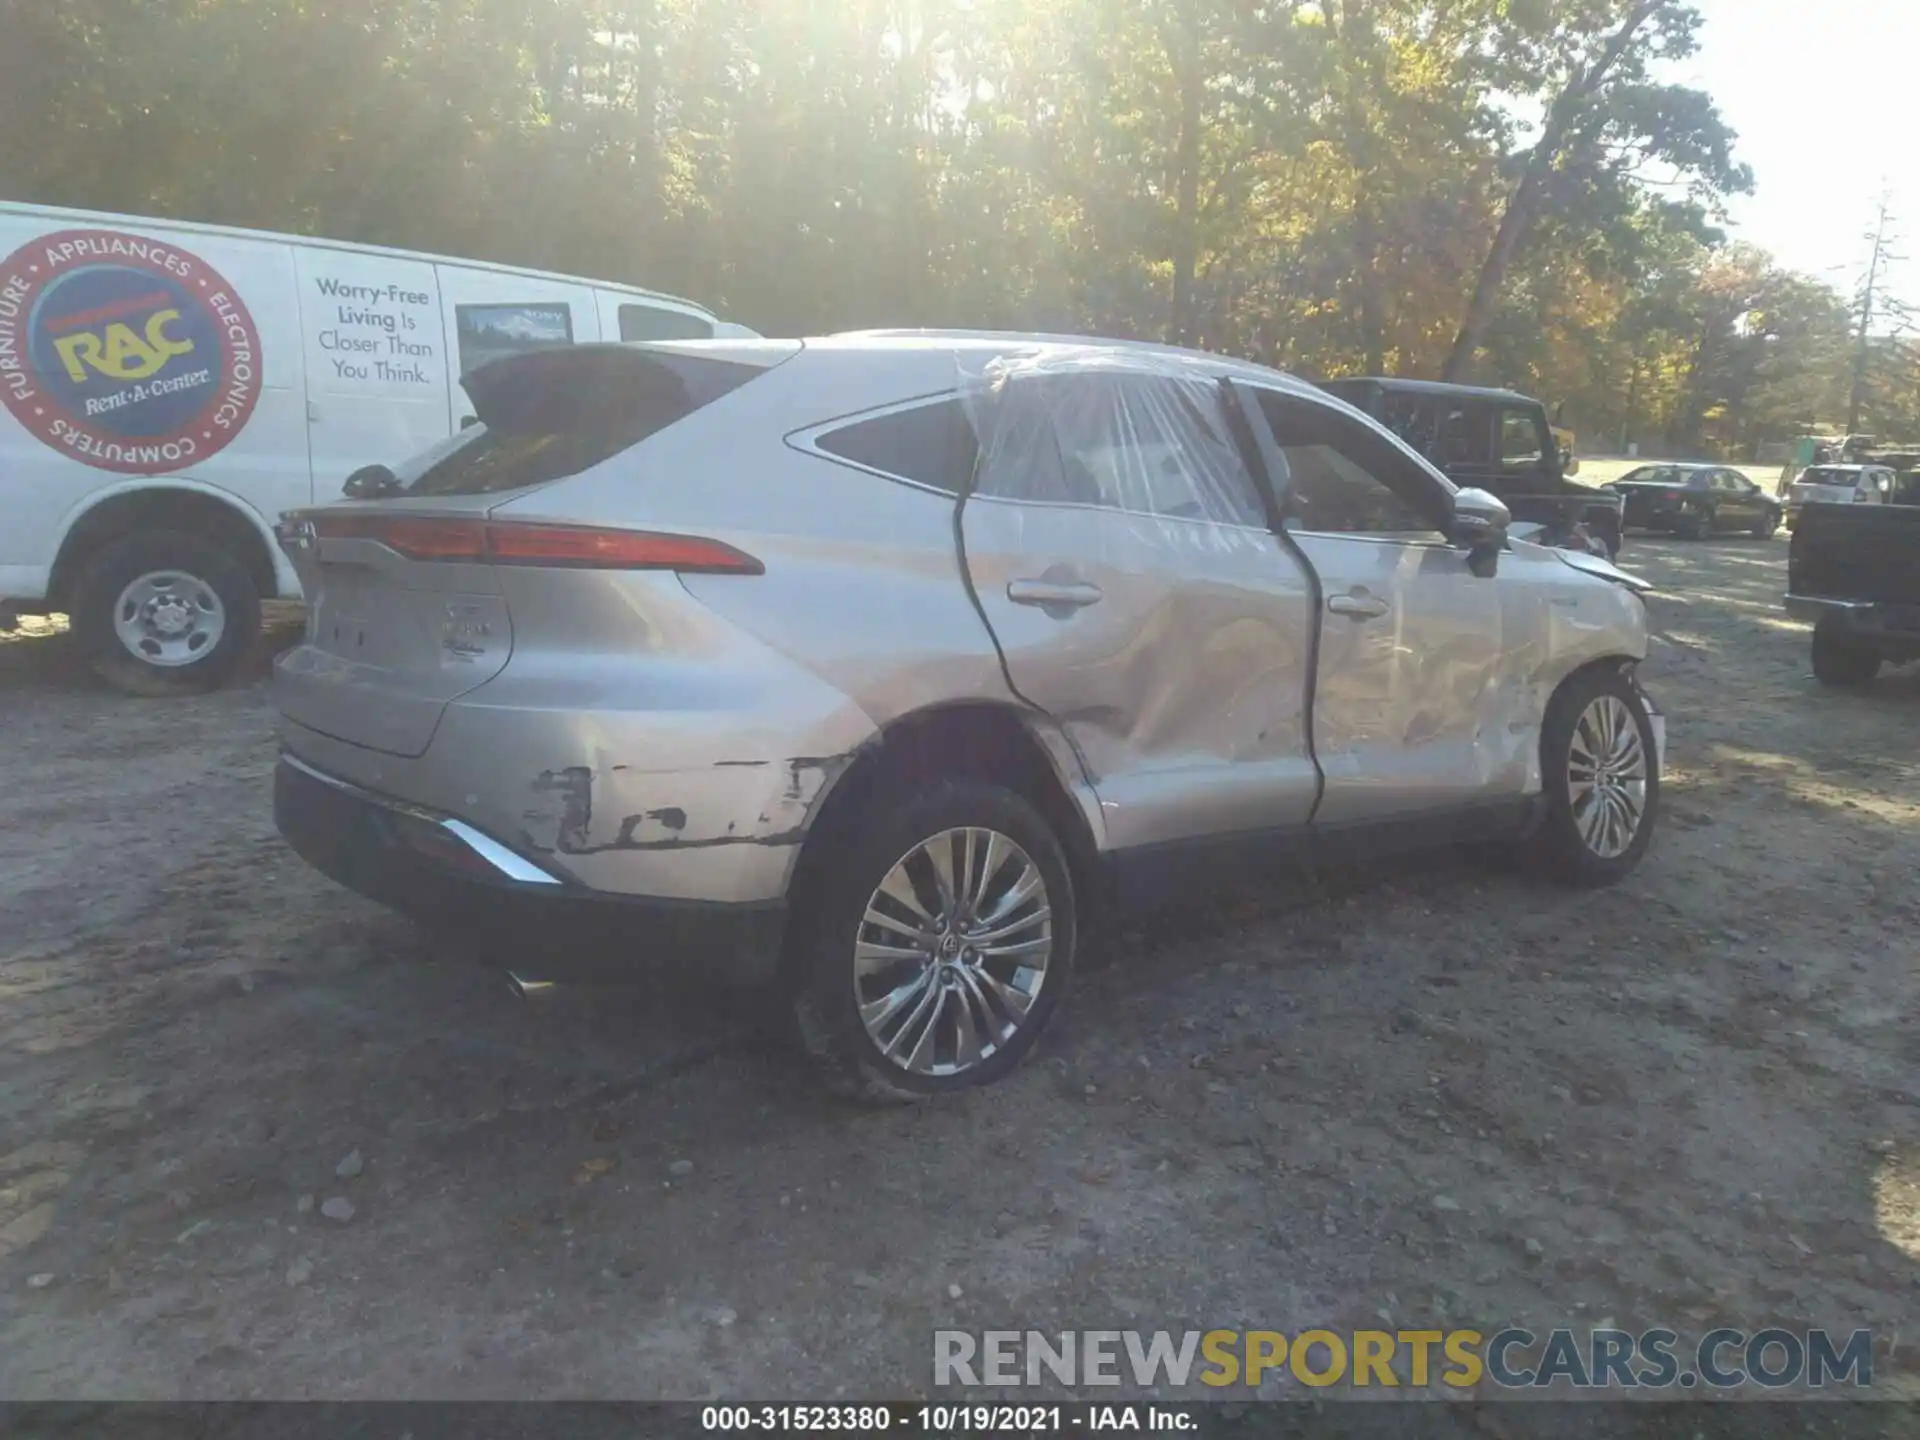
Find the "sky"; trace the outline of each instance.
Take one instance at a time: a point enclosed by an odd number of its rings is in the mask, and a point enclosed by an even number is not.
[[[1673,79],[1707,90],[1739,137],[1735,155],[1755,170],[1756,193],[1731,202],[1732,234],[1769,250],[1785,265],[1852,291],[1864,272],[1878,197],[1887,190],[1904,242],[1895,250],[1913,258],[1893,267],[1897,293],[1920,314],[1920,102],[1915,99],[1914,72],[1920,65],[1920,0],[1692,0],[1704,15],[1700,53],[1674,67]]]

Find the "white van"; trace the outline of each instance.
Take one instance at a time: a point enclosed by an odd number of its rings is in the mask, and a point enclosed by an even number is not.
[[[64,612],[97,671],[124,689],[148,695],[217,687],[257,631],[261,598],[300,596],[298,579],[272,537],[280,512],[336,496],[351,471],[404,457],[447,437],[472,417],[459,378],[487,359],[567,343],[752,335],[686,300],[599,281],[305,237],[0,202],[0,613]]]

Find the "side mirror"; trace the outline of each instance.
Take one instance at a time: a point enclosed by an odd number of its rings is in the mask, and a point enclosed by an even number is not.
[[[1484,490],[1467,487],[1454,496],[1454,515],[1448,538],[1469,552],[1470,565],[1474,574],[1483,578],[1491,577],[1498,562],[1498,555],[1506,546],[1511,518],[1510,510],[1499,498]]]
[[[343,496],[352,499],[376,499],[400,494],[403,488],[392,470],[384,464],[371,464],[360,468],[350,474],[343,486]]]
[[[1454,514],[1450,537],[1456,544],[1472,549],[1504,545],[1512,518],[1508,507],[1496,496],[1482,489],[1467,488],[1458,491],[1454,498]]]

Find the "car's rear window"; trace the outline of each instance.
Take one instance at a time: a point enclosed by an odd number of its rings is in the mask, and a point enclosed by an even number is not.
[[[1860,478],[1860,472],[1817,468],[1809,468],[1800,476],[1802,483],[1843,487],[1854,487]]]
[[[577,474],[637,444],[766,372],[780,357],[775,351],[737,360],[663,349],[623,347],[576,347],[516,356],[480,367],[464,379],[479,421],[396,468],[392,492],[418,496],[488,494],[545,484]]]

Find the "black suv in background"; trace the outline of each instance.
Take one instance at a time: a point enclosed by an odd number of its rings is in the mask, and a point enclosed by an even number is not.
[[[1617,494],[1568,479],[1542,402],[1510,391],[1395,378],[1366,377],[1319,381],[1319,387],[1370,415],[1428,458],[1457,485],[1489,490],[1507,504],[1515,522],[1542,524],[1546,543],[1587,549],[1602,547],[1609,558],[1620,551],[1622,502]]]

